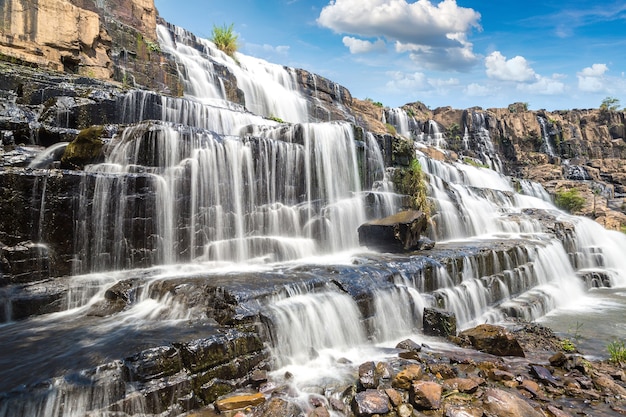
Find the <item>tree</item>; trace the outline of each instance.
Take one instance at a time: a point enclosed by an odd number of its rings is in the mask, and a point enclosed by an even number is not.
[[[620,106],[620,100],[614,97],[606,97],[606,98],[602,100],[602,102],[600,106],[600,110],[607,111],[617,111]]]
[[[212,35],[210,39],[216,46],[219,49],[228,55],[233,57],[238,48],[238,35],[233,31],[234,23],[229,26],[224,25],[222,26],[218,26],[214,25],[212,31]]]
[[[584,207],[585,199],[578,193],[580,192],[576,189],[573,188],[568,190],[563,190],[557,191],[555,198],[555,203],[558,207],[571,213],[579,211]]]

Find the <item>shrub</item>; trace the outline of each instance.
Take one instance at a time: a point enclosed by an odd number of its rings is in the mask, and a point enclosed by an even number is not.
[[[428,217],[430,213],[430,209],[427,198],[426,181],[419,161],[415,158],[413,158],[408,167],[394,170],[393,180],[396,190],[400,193],[409,196],[410,201],[409,202],[410,208],[423,211]]]
[[[233,28],[233,23],[229,26],[223,25],[222,27],[213,25],[212,34],[210,39],[216,46],[219,49],[228,55],[233,57],[238,48],[238,35],[234,33]]]
[[[565,191],[557,191],[555,198],[555,204],[560,208],[567,211],[572,212],[576,212],[581,210],[584,205],[585,200],[579,193],[577,189],[570,189]]]
[[[608,344],[607,349],[609,353],[610,357],[610,361],[617,363],[626,362],[626,342],[616,340]]]
[[[600,110],[607,111],[617,111],[620,106],[620,100],[614,97],[606,97],[602,102],[600,106]]]

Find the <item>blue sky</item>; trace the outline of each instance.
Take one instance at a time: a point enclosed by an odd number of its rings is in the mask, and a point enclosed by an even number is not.
[[[579,108],[598,108],[605,96],[617,98],[626,108],[626,2],[611,0],[602,2],[583,0],[555,1],[418,0],[262,0],[154,0],[160,15],[167,21],[187,29],[201,37],[210,38],[212,27],[233,24],[239,39],[241,52],[275,63],[304,69],[326,77],[348,88],[354,97],[382,102],[386,106],[397,107],[410,102],[421,101],[431,108],[446,106],[462,109],[470,107],[504,107],[514,102],[527,102],[531,109],[564,110]]]

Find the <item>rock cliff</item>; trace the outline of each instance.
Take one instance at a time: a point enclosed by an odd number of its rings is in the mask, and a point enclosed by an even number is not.
[[[156,38],[157,13],[153,0],[134,0],[127,2],[116,0],[99,1],[87,0],[9,0],[0,3],[0,59],[50,70],[73,73],[104,80],[114,80],[129,85],[137,85],[178,95],[182,92],[173,69],[169,67],[169,60],[161,54]]]

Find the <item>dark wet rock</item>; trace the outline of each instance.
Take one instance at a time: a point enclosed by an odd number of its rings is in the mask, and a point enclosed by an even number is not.
[[[424,334],[431,336],[439,336],[441,337],[456,336],[457,330],[457,321],[454,313],[435,308],[425,308],[423,316],[423,328]]]
[[[443,390],[441,385],[437,383],[428,381],[414,381],[410,390],[409,391],[409,399],[411,404],[418,409],[423,410],[435,410],[441,407],[442,394]]]
[[[143,351],[125,360],[125,364],[129,370],[131,380],[136,380],[144,382],[147,381],[173,375],[182,370],[182,362],[179,351],[172,346],[164,346]]]
[[[489,324],[484,324],[462,332],[458,335],[463,339],[467,339],[472,347],[478,350],[498,356],[512,356],[525,357],[524,351],[515,337],[503,327]]]
[[[376,366],[374,362],[367,362],[360,365],[358,371],[359,378],[359,382],[360,386],[364,389],[370,389],[378,387],[378,379],[376,375]]]
[[[531,374],[535,376],[539,380],[544,383],[550,384],[554,386],[559,386],[560,382],[555,378],[549,370],[541,366],[537,365],[531,365],[530,368]]]
[[[572,417],[572,415],[554,406],[548,404],[547,408],[546,408],[548,412],[550,417]]]
[[[30,241],[21,242],[14,246],[5,246],[0,243],[0,281],[7,281],[13,283],[23,283],[37,281],[45,279],[50,276],[50,256],[48,247],[46,245],[34,243]]]
[[[352,409],[357,417],[365,417],[372,416],[376,414],[383,414],[388,413],[391,409],[388,396],[384,393],[377,390],[370,389],[356,394],[352,402]]]
[[[396,349],[401,349],[403,350],[397,354],[401,358],[411,360],[420,360],[420,353],[422,349],[421,345],[409,339],[405,340],[400,342],[396,345]]]
[[[483,402],[486,412],[490,415],[502,417],[543,417],[542,413],[534,409],[528,402],[514,394],[500,389],[489,389],[485,391]]]
[[[427,224],[427,219],[425,214],[419,211],[411,210],[407,210],[385,218],[371,221],[360,226],[358,230],[360,244],[369,248],[384,252],[403,252],[417,250],[418,248],[421,234],[425,232]]]

